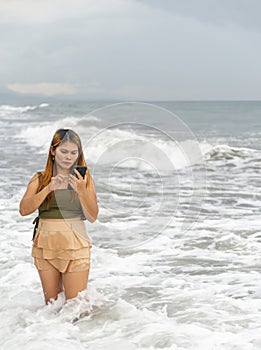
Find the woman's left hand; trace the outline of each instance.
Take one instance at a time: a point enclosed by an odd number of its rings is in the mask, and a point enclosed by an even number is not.
[[[69,176],[69,183],[75,191],[79,194],[79,193],[83,193],[86,189],[87,183],[87,178],[86,174],[84,178],[83,178],[77,169],[74,169],[75,174],[76,172],[77,177],[76,177],[71,174]]]

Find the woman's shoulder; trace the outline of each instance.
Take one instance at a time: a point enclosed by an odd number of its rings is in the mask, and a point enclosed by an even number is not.
[[[37,171],[33,176],[30,181],[31,182],[36,180],[41,181],[42,176],[43,176],[44,171]]]
[[[42,177],[44,175],[44,171],[42,170],[43,171],[38,171],[33,175],[36,177]]]

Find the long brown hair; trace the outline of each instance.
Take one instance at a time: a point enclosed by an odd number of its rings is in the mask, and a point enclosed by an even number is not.
[[[52,176],[54,176],[54,158],[52,152],[59,146],[63,143],[68,142],[68,141],[76,144],[78,148],[78,157],[74,165],[87,166],[87,170],[86,174],[87,178],[87,187],[89,183],[90,185],[91,176],[87,165],[85,160],[81,141],[79,135],[74,131],[70,129],[58,129],[55,133],[52,139],[50,146],[47,160],[46,165],[44,171],[40,173],[41,177],[41,180],[38,187],[37,192],[41,191],[45,187],[50,183]],[[47,197],[47,202],[49,203],[54,192],[51,192]]]

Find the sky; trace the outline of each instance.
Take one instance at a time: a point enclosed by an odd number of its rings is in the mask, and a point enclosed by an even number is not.
[[[102,99],[135,100],[261,100],[261,23],[260,19],[261,1],[257,0],[90,0],[0,0],[0,94],[6,92],[47,97],[63,96],[67,99],[97,100]]]

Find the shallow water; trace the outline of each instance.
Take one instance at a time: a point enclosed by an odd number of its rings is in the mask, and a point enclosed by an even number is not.
[[[1,148],[4,156],[0,160],[2,172],[0,206],[1,244],[0,267],[0,288],[1,349],[134,349],[193,349],[256,350],[261,348],[260,256],[261,252],[260,207],[261,200],[260,181],[260,123],[261,103],[205,103],[165,103],[161,106],[175,112],[183,122],[168,114],[157,117],[159,110],[136,105],[134,111],[129,104],[122,119],[122,109],[99,110],[88,115],[96,106],[88,104],[27,106],[4,106],[0,107],[1,123]],[[36,214],[21,218],[18,212],[19,202],[33,173],[44,168],[47,151],[52,134],[59,127],[71,127],[80,134],[84,143],[86,157],[95,181],[100,208],[99,219],[94,223],[86,223],[92,242],[92,266],[87,290],[66,304],[62,292],[53,304],[45,305],[38,275],[31,256],[32,221]],[[128,120],[136,124],[125,124]]]

